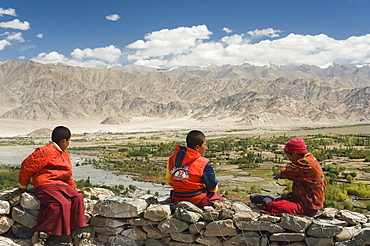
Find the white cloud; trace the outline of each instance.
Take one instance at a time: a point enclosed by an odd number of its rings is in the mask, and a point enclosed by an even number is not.
[[[8,37],[7,35],[7,40],[15,40],[21,42],[25,42],[25,41],[22,36],[22,33],[20,32],[16,32],[18,33],[12,32],[14,33],[9,33]]]
[[[112,21],[118,21],[121,17],[117,14],[114,14],[106,16],[106,19]]]
[[[25,56],[20,56],[18,57],[20,60],[24,60],[25,58]]]
[[[23,30],[28,30],[30,29],[30,25],[29,22],[26,21],[22,22],[18,19],[14,19],[14,20],[6,22],[0,22],[0,27],[3,28],[9,28]]]
[[[277,33],[283,32],[279,30],[275,30],[271,28],[267,28],[260,30],[256,29],[253,31],[248,31],[247,33],[252,36],[267,36],[273,38],[279,37],[279,34]]]
[[[15,9],[10,8],[6,9],[0,8],[0,17],[4,17],[2,16],[5,15],[17,16],[15,10]]]
[[[40,33],[39,33],[35,36],[38,38],[43,38],[44,36],[44,34]]]
[[[38,56],[32,59],[33,60],[37,62],[44,63],[65,63],[69,60],[63,55],[58,53],[59,52],[54,51],[53,52],[47,53],[44,52],[39,54]]]
[[[72,66],[89,67],[105,66],[116,65],[120,65],[118,64],[113,64],[107,63],[103,61],[94,59],[85,60],[81,60],[69,59],[63,55],[53,51],[54,52],[46,53],[40,53],[38,56],[31,59],[32,60],[36,62],[48,64],[50,63],[52,64],[56,64],[60,63],[66,65]]]
[[[164,57],[170,55],[181,54],[188,51],[193,47],[202,43],[204,39],[209,39],[210,35],[212,34],[205,25],[198,25],[200,26],[186,27],[179,27],[175,29],[164,29],[150,33],[145,35],[144,39],[148,41],[139,40],[133,43],[126,46],[128,48],[133,50],[138,49],[133,55],[129,55],[127,59],[132,59],[136,60],[147,59],[151,57]]]
[[[11,43],[7,40],[0,40],[0,51],[4,49],[7,45],[11,45]]]
[[[282,38],[278,38],[281,31],[270,28],[262,30],[255,30],[246,33],[253,36],[267,36],[268,38],[259,41],[255,43],[251,43],[248,35],[238,34],[223,37],[219,42],[215,41],[211,41],[205,42],[204,40],[209,38],[211,33],[205,26],[191,27],[196,30],[201,27],[204,35],[194,36],[188,39],[186,35],[178,35],[179,30],[191,30],[185,28],[168,30],[166,29],[146,35],[145,38],[148,41],[139,40],[127,46],[135,53],[127,57],[139,65],[167,68],[184,65],[195,66],[202,66],[208,64],[214,64],[221,65],[228,64],[237,65],[245,63],[249,63],[255,65],[267,65],[271,63],[283,65],[289,65],[310,64],[320,66],[331,62],[335,62],[343,64],[361,64],[370,63],[370,34],[363,36],[355,37],[351,37],[345,40],[336,40],[323,34],[317,35],[305,35],[291,34]]]
[[[107,47],[106,47],[91,49],[89,48],[82,50],[78,48],[74,50],[71,54],[73,58],[80,60],[87,58],[89,59],[92,58],[108,62],[109,63],[113,63],[117,62],[119,58],[122,54],[121,50],[112,45],[111,45]]]
[[[42,63],[50,63],[54,64],[59,63],[72,66],[91,67],[102,66],[119,65],[121,64],[116,63],[122,54],[121,50],[117,48],[112,45],[105,47],[92,49],[88,48],[83,50],[79,49],[76,49],[71,53],[72,59],[70,59],[59,53],[55,51],[48,53],[41,53],[36,57],[32,58],[31,60]]]
[[[233,30],[229,28],[225,27],[222,29],[222,30],[229,34],[233,32]]]
[[[240,44],[243,40],[243,35],[238,35],[237,34],[230,36],[226,36],[221,39],[222,42],[229,44]]]
[[[177,66],[203,66],[209,64],[223,65],[227,64],[236,65],[247,63],[258,66],[271,64],[286,65],[293,65],[308,64],[320,66],[334,62],[342,64],[350,64],[354,65],[370,63],[370,34],[362,36],[355,36],[342,40],[337,40],[324,34],[314,35],[301,35],[292,33],[284,37],[277,36],[280,31],[270,28],[252,31],[242,34],[237,34],[223,37],[219,40],[209,40],[212,34],[205,25],[189,27],[180,27],[173,29],[165,29],[146,34],[142,40],[138,40],[126,46],[127,53],[123,54],[121,50],[112,45],[106,47],[79,49],[72,50],[70,59],[56,52],[42,53],[32,59],[41,63],[60,62],[68,65],[89,67],[115,65],[120,61],[129,61],[134,64],[161,68],[169,68]],[[7,45],[12,45],[6,40],[1,40],[0,45],[0,51]],[[254,39],[258,37],[258,42]],[[254,42],[250,42],[252,38]]]

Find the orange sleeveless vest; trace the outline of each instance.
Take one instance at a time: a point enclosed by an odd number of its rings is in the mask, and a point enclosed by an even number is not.
[[[193,149],[178,145],[175,150],[174,154],[170,156],[169,163],[169,168],[171,176],[171,185],[174,190],[171,197],[172,201],[176,202],[183,201],[187,201],[191,202],[196,205],[206,196],[207,192],[203,183],[202,180],[203,171],[206,165],[209,161],[205,158],[201,156],[199,152],[194,150]]]

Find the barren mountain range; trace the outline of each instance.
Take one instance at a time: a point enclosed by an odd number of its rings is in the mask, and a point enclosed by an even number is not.
[[[308,65],[292,67],[271,65],[262,67],[245,64],[237,66],[226,65],[222,66],[211,65],[206,67],[178,67],[166,71],[132,65],[123,67],[97,68],[86,68],[58,65],[47,65],[29,61],[9,61],[0,62],[0,118],[28,120],[85,119],[101,119],[102,124],[118,124],[129,122],[132,117],[146,116],[150,117],[173,118],[187,116],[206,121],[210,120],[214,121],[229,118],[242,125],[274,125],[291,124],[365,122],[370,121],[370,66],[359,67],[335,64],[325,69]]]

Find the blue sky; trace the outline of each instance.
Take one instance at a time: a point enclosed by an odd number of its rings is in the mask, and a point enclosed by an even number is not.
[[[151,0],[136,1],[118,0],[2,0],[0,4],[0,61],[11,60],[32,60],[43,63],[63,63],[70,65],[86,67],[135,64],[160,68],[168,68],[185,65],[192,66],[204,66],[210,64],[222,65],[227,64],[236,65],[246,63],[260,66],[269,64],[288,65],[310,64],[324,67],[332,62],[355,65],[370,64],[370,0],[364,0],[288,0],[237,0],[221,1],[189,0],[185,1]]]

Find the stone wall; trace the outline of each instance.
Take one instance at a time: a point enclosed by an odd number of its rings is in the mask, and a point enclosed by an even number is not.
[[[251,207],[241,202],[220,201],[211,206],[207,206],[201,209],[188,202],[181,202],[177,204],[166,203],[153,197],[129,198],[115,196],[108,190],[100,189],[84,188],[82,192],[85,198],[86,217],[89,225],[88,229],[91,233],[94,245],[146,245],[150,246],[169,245],[173,246],[188,245],[237,246],[246,245],[250,246],[285,245],[308,245],[312,246],[341,245],[370,245],[370,221],[367,215],[349,211],[330,208],[326,208],[314,217],[300,216],[285,214],[279,217],[259,213],[255,207]],[[0,245],[29,245],[30,239],[35,231],[37,211],[40,204],[31,192],[14,197],[9,190],[0,195]],[[11,243],[5,244],[1,242],[10,241]]]

